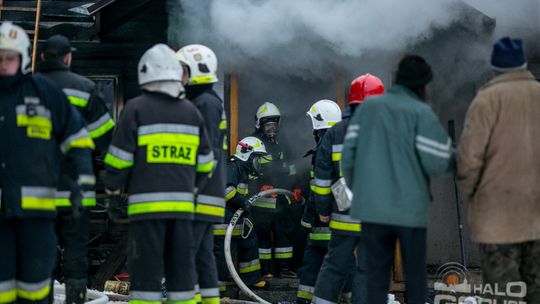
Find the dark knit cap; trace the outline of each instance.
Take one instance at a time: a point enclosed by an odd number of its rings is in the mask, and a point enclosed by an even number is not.
[[[433,77],[432,71],[430,66],[425,60],[425,59],[417,55],[407,55],[399,62],[398,69],[396,75],[396,84],[400,84],[405,86],[414,88],[421,87],[425,85],[431,81]]]
[[[527,64],[526,62],[526,58],[521,39],[512,39],[509,37],[504,37],[499,40],[494,44],[491,59],[491,64],[493,69],[500,72],[506,72],[526,69]]]

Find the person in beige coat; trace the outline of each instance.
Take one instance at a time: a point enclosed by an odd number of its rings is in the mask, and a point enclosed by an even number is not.
[[[468,206],[468,217],[472,239],[479,244],[484,281],[491,284],[498,283],[499,289],[505,290],[505,286],[510,282],[525,282],[527,286],[527,303],[540,303],[540,84],[526,68],[527,64],[521,40],[504,37],[494,45],[491,61],[492,68],[499,74],[481,88],[472,102],[466,116],[464,128],[458,150],[458,184]]]

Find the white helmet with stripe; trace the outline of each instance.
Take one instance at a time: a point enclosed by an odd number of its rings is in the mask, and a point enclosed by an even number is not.
[[[182,73],[183,71],[180,62],[178,61],[174,52],[170,47],[164,44],[156,44],[145,52],[138,63],[138,82],[140,86],[155,82],[161,82],[165,81],[170,82],[181,82],[182,78]]]
[[[321,100],[313,104],[307,114],[311,118],[313,129],[316,130],[321,130],[330,128],[337,123],[341,121],[342,117],[342,113],[340,108],[334,101],[326,99]]]
[[[12,51],[20,54],[21,58],[21,62],[20,69],[23,74],[30,72],[31,68],[30,64],[31,60],[29,55],[30,45],[30,41],[25,31],[19,26],[15,25],[11,22],[3,22],[0,26],[0,50]]]
[[[203,45],[197,44],[191,44],[183,47],[176,52],[177,59],[188,66],[190,70],[189,85],[197,85],[213,83],[218,81],[217,73],[218,63],[215,53],[209,48]]]
[[[234,156],[243,161],[248,161],[248,160],[252,154],[266,155],[267,153],[264,143],[256,137],[250,136],[240,140],[236,148],[236,152]]]
[[[279,109],[274,104],[269,102],[266,102],[257,109],[255,118],[256,122],[255,126],[258,130],[259,129],[261,125],[261,119],[268,118],[277,118],[279,124],[280,113]]]

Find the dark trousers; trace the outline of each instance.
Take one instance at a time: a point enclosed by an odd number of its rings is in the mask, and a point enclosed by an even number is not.
[[[57,273],[55,277],[60,278],[63,276],[64,280],[75,279],[86,279],[88,269],[87,246],[89,235],[89,220],[87,211],[83,212],[80,218],[76,219],[73,218],[71,208],[59,208],[57,216],[56,229],[59,244],[63,251],[61,258],[61,273]]]
[[[352,282],[354,282],[355,289],[353,289],[354,303],[366,303],[365,300],[366,293],[365,288],[365,249],[360,237],[356,236],[332,233],[332,236],[329,242],[328,251],[324,258],[316,283],[313,303],[338,303],[341,293],[345,294],[350,291]],[[359,262],[358,269],[354,253],[356,248]],[[332,281],[332,285],[327,283]]]
[[[362,235],[365,241],[366,248],[367,296],[367,302],[371,304],[383,304],[387,303],[387,296],[389,289],[390,273],[394,257],[394,251],[396,240],[400,241],[401,250],[404,274],[406,279],[406,300],[408,304],[425,304],[427,284],[426,265],[426,228],[412,228],[400,226],[364,223],[362,225],[363,230]]]
[[[480,244],[481,263],[484,281],[492,286],[498,285],[500,289],[505,290],[508,283],[519,282],[525,282],[526,286],[526,294],[524,300],[528,303],[540,303],[540,241],[525,242],[509,244]],[[518,301],[524,299],[507,297],[506,300]],[[498,301],[503,302],[502,296]]]
[[[214,249],[213,225],[209,222],[199,221],[194,221],[193,224],[194,246],[195,250],[196,277],[196,291],[200,294],[202,303],[207,304],[219,302],[219,296],[217,268],[213,251]]]
[[[29,218],[27,219],[0,219],[0,238],[1,242],[0,259],[0,297],[6,303],[48,303],[48,297],[51,287],[51,276],[54,266],[56,255],[56,247],[57,241],[54,229],[54,223],[52,219],[38,218]]]
[[[273,273],[274,266],[277,266],[278,270],[284,269],[291,270],[293,254],[293,247],[292,245],[294,233],[294,227],[290,212],[291,208],[285,207],[277,207],[280,209],[265,210],[265,208],[253,207],[252,210],[254,225],[257,235],[261,263],[264,274]],[[271,262],[274,261],[275,265]]]
[[[302,266],[298,271],[299,283],[299,287],[297,293],[297,303],[311,303],[313,296],[316,281],[325,256],[328,250],[327,247],[321,246],[317,246],[309,245],[305,248]]]
[[[142,301],[139,303],[161,301],[162,296],[161,287],[161,280],[165,276],[168,301],[195,301],[194,278],[195,269],[192,221],[188,220],[166,219],[159,220],[147,220],[131,221],[129,228],[128,251],[128,268],[130,275],[130,300]]]

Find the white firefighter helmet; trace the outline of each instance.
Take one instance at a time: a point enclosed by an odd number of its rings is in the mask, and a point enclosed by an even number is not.
[[[10,22],[3,22],[0,26],[0,50],[4,50],[18,52],[21,56],[21,64],[20,69],[23,74],[25,74],[29,72],[31,68],[30,66],[31,60],[29,55],[30,43],[28,36],[24,30],[20,27]]]
[[[275,117],[280,118],[280,112],[278,108],[274,104],[269,102],[266,102],[257,109],[255,118],[256,122],[255,126],[258,130],[259,129],[261,125],[260,123],[262,118],[268,118]]]
[[[203,45],[195,44],[182,47],[176,54],[178,60],[188,66],[190,70],[189,85],[196,85],[214,83],[218,81],[217,72],[218,62],[215,53],[209,48]]]
[[[239,142],[236,148],[236,152],[234,156],[243,161],[248,161],[252,154],[266,155],[267,153],[264,143],[256,137],[250,136],[246,137]]]
[[[182,78],[182,68],[179,61],[178,61],[174,52],[170,47],[164,44],[156,44],[145,52],[138,63],[138,82],[140,86],[153,82],[168,81],[181,82]]]
[[[310,109],[307,113],[308,116],[310,116],[314,130],[319,130],[331,128],[332,126],[341,121],[342,113],[340,108],[335,102],[331,100],[324,99],[318,101],[312,105]]]

